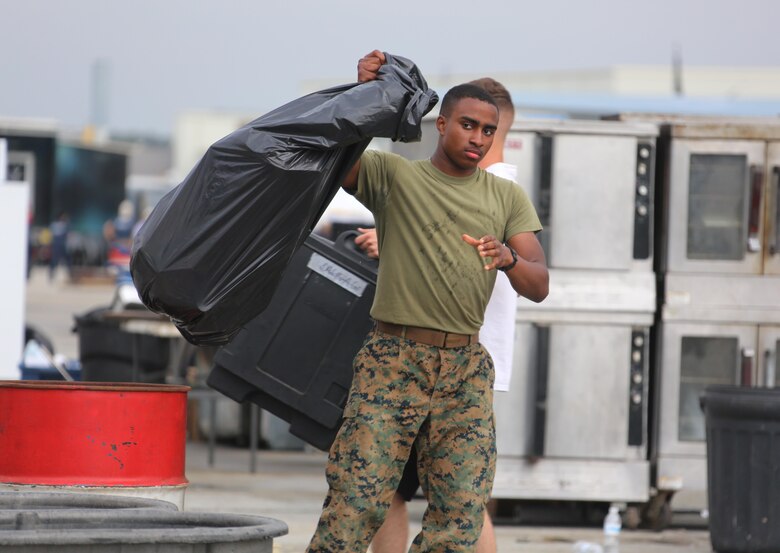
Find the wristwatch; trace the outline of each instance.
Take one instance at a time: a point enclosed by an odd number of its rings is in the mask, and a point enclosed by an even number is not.
[[[508,247],[512,257],[512,262],[507,265],[496,268],[502,272],[506,272],[514,268],[517,263],[518,259],[518,255],[511,247],[507,246]]]

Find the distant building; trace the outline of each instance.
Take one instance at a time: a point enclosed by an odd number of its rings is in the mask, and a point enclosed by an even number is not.
[[[518,72],[489,75],[513,90],[531,92],[552,92],[566,94],[578,93],[621,96],[644,96],[667,97],[675,96],[675,72],[672,66],[650,65],[616,65],[607,68]],[[698,98],[715,98],[780,100],[780,67],[732,67],[710,66],[682,66],[679,71],[683,95]],[[435,75],[428,79],[432,87],[452,85],[485,75],[470,75],[458,75],[456,79],[451,76],[445,79]]]
[[[780,116],[780,67],[679,66],[676,70],[673,66],[649,65],[617,65],[604,68],[538,71],[464,73],[447,75],[425,74],[430,87],[442,94],[454,85],[488,75],[502,82],[511,92],[520,114],[544,113],[570,117],[599,117],[620,112],[662,112],[671,113]],[[334,85],[339,79],[304,81],[301,93],[308,93]]]

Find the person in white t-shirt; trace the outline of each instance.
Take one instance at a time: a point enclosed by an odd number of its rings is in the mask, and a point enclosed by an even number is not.
[[[492,357],[495,368],[494,390],[508,391],[511,379],[517,294],[506,277],[499,275],[496,279],[493,291],[486,309],[484,321],[479,333],[480,341]],[[419,486],[416,469],[416,453],[413,449],[383,525],[374,537],[371,547],[372,553],[402,553],[406,550],[408,539],[408,515],[406,504],[415,494]],[[514,120],[515,111],[511,96],[503,85],[491,78],[483,78],[468,83],[479,86],[492,95],[499,108],[499,122],[492,146],[478,166],[500,177],[516,182],[517,176],[517,167],[503,162],[504,143]],[[493,525],[486,510],[483,527],[476,549],[477,553],[495,553],[497,549]],[[370,256],[379,258],[376,229],[360,228],[361,235],[354,242]]]

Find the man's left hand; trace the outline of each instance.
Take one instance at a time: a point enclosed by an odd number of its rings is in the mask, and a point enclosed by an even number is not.
[[[361,234],[355,238],[355,244],[370,257],[375,259],[379,258],[378,240],[377,239],[376,229],[372,228],[358,228],[358,230]]]
[[[476,248],[482,258],[491,258],[491,262],[484,265],[484,270],[494,270],[500,267],[511,264],[513,260],[510,250],[502,242],[492,235],[487,235],[477,239],[463,233],[462,239],[468,244]]]

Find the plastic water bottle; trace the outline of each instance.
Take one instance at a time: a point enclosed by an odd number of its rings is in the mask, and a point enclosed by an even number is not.
[[[610,506],[607,514],[604,520],[603,526],[604,538],[604,553],[618,553],[619,549],[619,537],[622,527],[622,520],[617,506]]]

